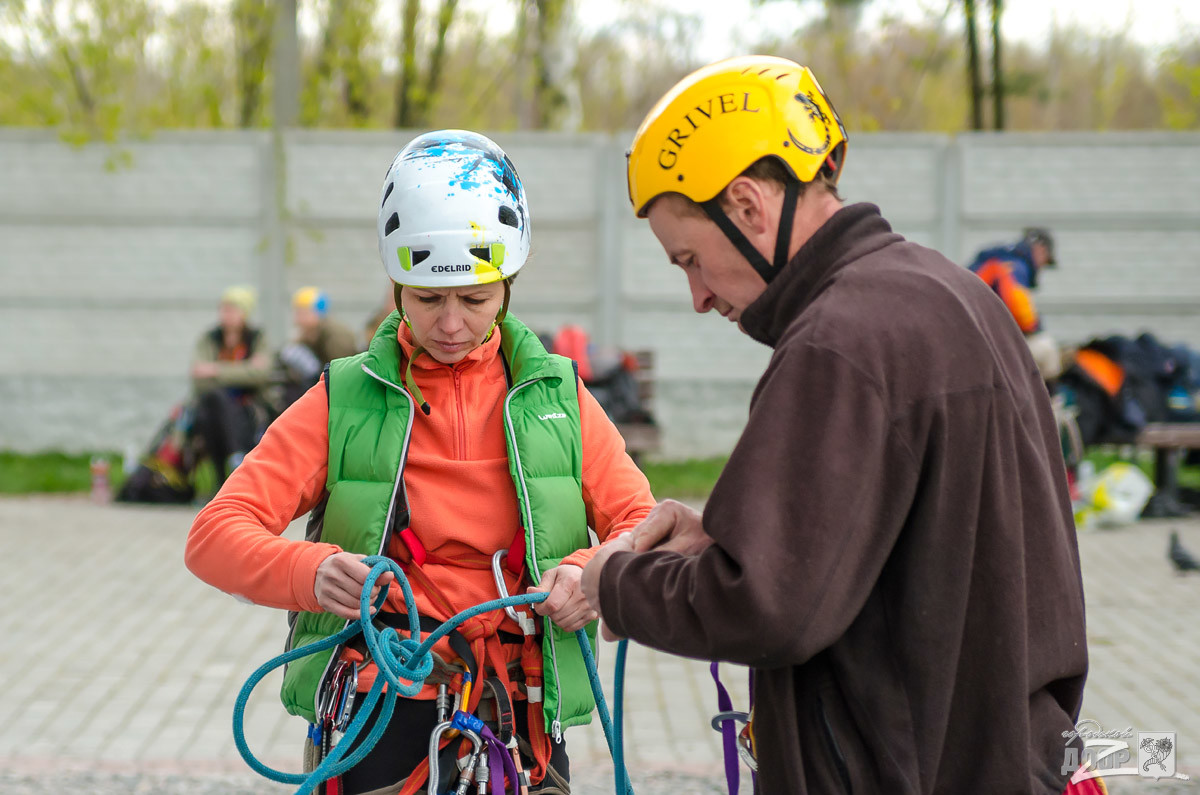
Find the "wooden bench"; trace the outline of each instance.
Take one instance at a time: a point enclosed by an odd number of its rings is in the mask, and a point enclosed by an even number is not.
[[[1141,515],[1148,518],[1179,517],[1190,511],[1179,499],[1178,486],[1178,472],[1185,450],[1200,449],[1200,423],[1173,424],[1163,423],[1151,423],[1143,428],[1135,442],[1138,446],[1152,448],[1155,453],[1155,492]]]
[[[658,452],[661,447],[661,430],[655,422],[645,423],[617,423],[616,427],[626,442],[626,449],[631,458],[640,466],[643,454]],[[640,404],[650,412],[653,406],[654,386],[653,366],[654,362],[653,351],[644,350],[632,352],[639,366],[635,374]]]

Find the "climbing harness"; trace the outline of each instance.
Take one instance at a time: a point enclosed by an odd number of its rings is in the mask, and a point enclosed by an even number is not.
[[[487,601],[456,614],[423,639],[414,596],[406,574],[396,561],[376,554],[362,561],[371,568],[360,596],[360,616],[336,634],[276,656],[255,670],[242,686],[234,705],[233,726],[235,743],[241,756],[253,770],[272,781],[299,785],[296,795],[314,792],[321,783],[340,776],[362,761],[378,742],[391,719],[397,697],[418,695],[433,670],[432,646],[469,619],[486,612],[535,604],[546,600],[546,593],[522,594]],[[253,754],[246,741],[244,727],[245,710],[252,691],[270,671],[298,659],[345,643],[361,635],[379,673],[356,715],[350,720],[357,682],[358,667],[348,660],[338,664],[318,708],[318,722],[310,726],[309,739],[326,753],[310,773],[289,773],[268,767]],[[437,752],[444,734],[455,731],[472,743],[472,751],[459,776],[456,795],[466,793],[473,778],[480,793],[505,791],[506,777],[517,793],[522,787],[513,740],[503,743],[483,721],[467,712],[472,678],[469,671],[464,674],[460,706],[449,721],[440,721],[430,741],[429,794],[437,795],[439,764]],[[588,634],[582,629],[576,632],[608,745],[614,761],[614,777],[617,795],[634,795],[624,763],[621,724],[625,656],[628,640],[618,643],[614,689],[615,724],[608,712]],[[384,584],[373,604],[370,596],[380,575],[392,571],[403,592],[409,626],[407,638],[390,625],[378,628],[372,620],[372,609],[381,611],[391,584]],[[380,699],[384,700],[378,718],[365,738],[349,754]],[[439,687],[438,710],[449,709],[449,699]],[[333,745],[333,731],[343,733],[340,741]]]
[[[758,768],[755,753],[753,722],[753,680],[751,676],[749,691],[751,708],[749,713],[733,710],[731,697],[720,679],[718,662],[711,662],[710,673],[717,688],[719,712],[711,719],[711,727],[722,734],[724,765],[729,795],[738,795],[740,782],[739,758],[746,764],[755,780]],[[742,729],[738,730],[736,724],[742,724]]]

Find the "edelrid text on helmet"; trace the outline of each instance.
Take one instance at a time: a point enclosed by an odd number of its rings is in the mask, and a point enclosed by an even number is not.
[[[642,217],[651,201],[666,192],[677,192],[700,204],[717,196],[733,179],[762,157],[776,156],[800,182],[810,182],[824,169],[835,182],[840,173],[846,140],[844,127],[810,70],[791,61],[769,56],[742,56],[707,66],[684,78],[655,105],[637,131],[628,158],[628,188],[635,212]]]

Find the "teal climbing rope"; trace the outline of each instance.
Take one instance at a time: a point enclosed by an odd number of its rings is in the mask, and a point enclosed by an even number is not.
[[[363,561],[371,567],[360,596],[360,618],[349,623],[340,633],[279,655],[256,669],[244,683],[235,702],[233,721],[234,742],[246,763],[257,773],[276,782],[299,785],[295,795],[311,794],[323,781],[342,775],[357,764],[373,749],[389,722],[398,696],[413,697],[420,691],[433,668],[432,649],[436,642],[472,617],[495,610],[541,602],[548,598],[546,593],[525,594],[487,601],[456,614],[422,640],[415,598],[403,570],[393,559],[372,555]],[[245,711],[251,692],[269,672],[300,658],[344,644],[361,633],[381,676],[377,676],[356,716],[346,728],[341,740],[310,774],[289,773],[266,766],[250,750],[244,732]],[[624,760],[620,726],[626,641],[619,643],[614,687],[616,728],[608,712],[588,634],[582,629],[575,633],[582,651],[603,729],[614,763],[614,778],[617,795],[633,795]],[[385,584],[372,605],[370,596],[379,577],[390,570],[403,591],[409,623],[409,637],[404,638],[391,627],[377,628],[371,618],[372,608],[382,609],[390,586]],[[368,736],[348,756],[344,753],[352,746],[381,698],[385,699],[380,714]]]

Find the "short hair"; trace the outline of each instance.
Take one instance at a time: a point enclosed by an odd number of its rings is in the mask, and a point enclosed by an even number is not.
[[[782,160],[772,155],[767,155],[754,162],[738,175],[773,185],[783,191],[789,182],[797,181]],[[835,198],[841,200],[836,184],[830,173],[824,167],[811,182],[800,182],[799,196],[803,196],[806,191],[814,185],[818,185]],[[687,204],[685,213],[708,217],[701,204],[683,196]],[[726,187],[715,197],[720,201],[724,202]]]

